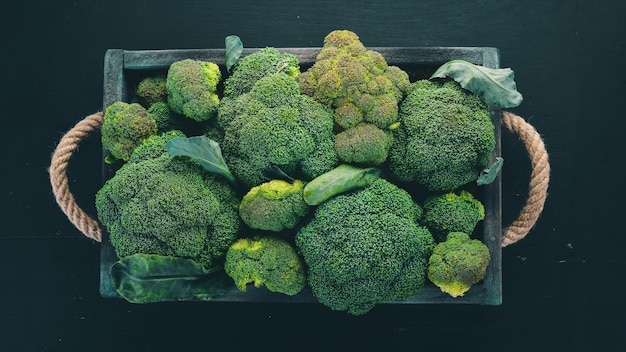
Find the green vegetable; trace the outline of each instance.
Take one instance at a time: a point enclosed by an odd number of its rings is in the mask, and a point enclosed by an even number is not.
[[[221,73],[219,68],[215,63],[189,59],[184,59],[171,64],[168,70],[166,84],[166,88],[168,96],[168,103],[171,109],[175,112],[186,116],[196,121],[206,121],[211,119],[216,115],[220,100],[217,91],[217,86],[221,79]]]
[[[484,207],[481,202],[474,198],[472,194],[464,190],[457,194],[453,192],[428,197],[423,204],[423,213],[422,224],[429,228],[429,229],[437,241],[444,241],[449,232],[463,232],[468,234],[472,234],[478,222],[485,218]]]
[[[490,167],[483,170],[479,175],[477,182],[478,186],[490,184],[495,180],[503,165],[504,159],[500,157],[496,157],[494,163]]]
[[[187,138],[177,137],[167,142],[166,147],[167,152],[173,156],[185,156],[190,157],[197,161],[206,171],[222,175],[227,178],[230,182],[235,183],[235,178],[230,171],[223,158],[219,144],[215,141],[210,139],[205,136],[196,136]]]
[[[227,274],[234,280],[237,287],[242,291],[247,291],[247,285],[251,283],[258,288],[264,285],[268,290],[288,295],[297,295],[306,285],[305,269],[295,250],[288,242],[272,237],[257,237],[252,239],[243,238],[231,245],[227,253],[224,267]]]
[[[225,38],[225,46],[226,50],[225,55],[225,64],[227,71],[231,72],[231,69],[236,63],[239,59],[242,53],[243,49],[243,44],[239,37],[235,35],[230,35]]]
[[[489,105],[504,108],[512,108],[520,105],[523,99],[522,95],[517,91],[514,79],[514,72],[509,68],[495,69],[473,64],[463,60],[452,60],[441,66],[430,78],[439,78],[450,77],[459,83],[464,88],[480,96],[483,101]]]
[[[304,186],[303,196],[306,203],[312,206],[318,205],[330,198],[336,195],[358,188],[364,187],[370,184],[380,177],[382,173],[380,169],[372,167],[368,168],[363,168],[354,166],[347,164],[341,164],[330,171],[315,178]]]
[[[494,127],[488,107],[479,97],[464,89],[453,80],[444,83],[422,80],[413,84],[413,89],[403,102],[400,109],[400,126],[392,131],[394,138],[388,161],[391,174],[399,180],[406,182],[416,182],[430,191],[449,192],[477,179],[480,172],[485,168],[491,157],[495,146]]]
[[[291,183],[283,180],[273,180],[252,188],[243,198],[240,204],[239,211],[240,216],[243,222],[251,228],[256,229],[278,232],[287,229],[293,229],[301,221],[303,217],[309,213],[310,207],[305,202],[303,198],[303,193],[304,183],[299,180],[295,180]]]
[[[141,104],[144,108],[148,108],[152,105],[158,102],[167,102],[166,80],[166,76],[162,75],[158,76],[146,77],[139,82],[137,86],[135,91],[136,95],[139,99]]]
[[[258,80],[250,91],[235,98],[224,98],[219,108],[218,123],[224,130],[224,137],[221,143],[223,155],[231,171],[242,184],[251,187],[265,182],[264,171],[272,165],[278,167],[296,179],[309,180],[333,168],[337,163],[337,155],[333,146],[334,138],[332,113],[325,107],[311,98],[300,93],[298,85],[293,77],[282,73],[275,73]]]
[[[490,256],[488,247],[478,240],[474,239],[470,239],[469,235],[461,232],[452,232],[448,234],[446,241],[437,244],[429,260],[428,271],[428,277],[430,281],[441,289],[441,291],[449,294],[453,297],[461,296],[471,288],[471,286],[483,280],[486,274],[486,270],[490,261]]]
[[[166,143],[175,137],[184,136],[179,132],[174,131],[158,136],[152,136],[135,150],[128,161],[104,185],[96,194],[96,208],[99,220],[109,231],[111,244],[120,258],[139,253],[169,255],[193,259],[207,269],[213,268],[217,260],[222,258],[230,244],[236,239],[241,223],[237,212],[239,201],[229,183],[217,175],[205,172],[196,162],[185,158],[173,157],[166,152]]]
[[[108,107],[105,111],[101,128],[101,139],[103,147],[111,153],[114,159],[128,160],[133,150],[147,138],[157,133],[157,127],[155,121],[145,108],[136,103],[115,102]],[[109,158],[108,161],[113,161]]]
[[[208,270],[192,260],[177,257],[146,254],[135,254],[123,258],[112,265],[110,273],[113,284],[116,290],[123,298],[132,303],[148,303],[166,301],[210,300],[216,296],[224,294],[232,283],[230,279],[225,273],[222,267],[215,267]]]
[[[378,303],[408,298],[421,288],[425,281],[428,258],[434,245],[434,240],[427,229],[418,225],[416,221],[421,211],[408,193],[386,180],[379,177],[367,187],[333,197],[317,207],[313,218],[296,233],[295,242],[308,269],[309,284],[319,301],[334,310],[347,310],[350,314],[359,315],[366,313]]]
[[[267,47],[249,55],[240,58],[231,69],[231,75],[224,81],[224,97],[234,98],[250,91],[258,80],[266,76],[277,73],[281,73],[293,77],[297,77],[300,73],[299,61],[296,56],[287,53],[282,54],[275,48]]]
[[[355,33],[345,30],[331,31],[325,38],[323,46],[313,66],[299,76],[298,80],[302,92],[333,109],[335,122],[346,134],[339,134],[336,146],[339,157],[343,162],[379,165],[386,159],[392,137],[385,132],[398,120],[398,105],[408,92],[410,85],[408,74],[395,66],[389,66],[381,54],[375,51],[366,49]],[[368,123],[368,129],[348,132],[364,123]]]

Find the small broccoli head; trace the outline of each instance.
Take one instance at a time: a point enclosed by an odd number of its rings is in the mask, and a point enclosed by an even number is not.
[[[206,268],[210,268],[215,260],[222,257],[231,243],[235,240],[240,226],[240,221],[237,210],[238,201],[233,190],[224,182],[214,175],[205,173],[197,164],[187,159],[171,156],[165,152],[166,141],[180,134],[180,132],[172,132],[159,136],[153,136],[138,147],[131,157],[99,191],[96,196],[96,207],[99,219],[106,227],[110,235],[111,242],[119,258],[138,253],[143,253],[179,256],[196,260]]]
[[[366,313],[378,303],[408,298],[424,285],[428,259],[435,242],[427,229],[418,225],[416,219],[421,212],[408,193],[384,179],[378,179],[365,188],[334,196],[317,207],[313,218],[296,233],[296,245],[303,257],[308,269],[309,284],[319,301],[334,310],[347,310],[350,314],[358,315]]]
[[[251,91],[236,98],[225,98],[220,106],[218,122],[225,131],[222,146],[223,155],[233,174],[245,185],[251,187],[264,183],[263,171],[268,167],[274,165],[279,167],[294,178],[308,180],[330,170],[336,165],[337,157],[332,147],[334,138],[332,114],[324,106],[301,94],[294,78],[284,74],[276,73],[258,80]]]
[[[234,281],[239,290],[246,291],[248,283],[252,283],[257,288],[265,285],[269,291],[290,295],[294,295],[300,292],[306,285],[305,269],[295,250],[288,242],[272,237],[257,237],[252,239],[246,238],[239,239],[231,245],[227,252],[224,267],[225,271]]]
[[[167,73],[166,88],[168,96],[168,103],[171,109],[175,112],[186,116],[196,121],[208,121],[216,115],[220,100],[216,91],[217,86],[221,79],[221,73],[219,68],[215,63],[189,59],[184,59],[171,64]]]
[[[135,93],[140,102],[143,107],[148,108],[152,105],[158,102],[167,102],[166,75],[158,75],[160,76],[147,77],[141,80],[138,84],[136,88]]]
[[[389,149],[391,146],[393,138],[390,132],[386,132],[372,124],[366,123],[362,123],[357,126],[341,132],[336,135],[335,140],[335,149],[340,160],[347,163],[353,163],[369,165],[381,165],[387,158]]]
[[[415,181],[431,191],[448,192],[477,179],[478,175],[487,165],[495,146],[494,128],[487,105],[481,101],[479,97],[464,89],[453,80],[444,83],[423,80],[415,83],[411,92],[402,103],[399,116],[401,124],[394,132],[394,141],[389,154],[389,165],[393,175],[401,181]]]
[[[437,241],[443,241],[449,232],[461,232],[471,234],[474,230],[478,222],[485,218],[484,207],[480,201],[474,198],[472,194],[464,190],[457,194],[453,192],[432,196],[426,199],[423,204],[424,215],[422,220],[422,224],[427,226]]]
[[[305,203],[303,196],[304,182],[295,179],[292,183],[281,180],[272,180],[254,187],[243,197],[239,210],[240,216],[245,224],[251,228],[278,232],[287,229],[293,229],[310,210],[310,206]]]
[[[276,48],[268,47],[246,56],[240,58],[232,69],[232,74],[224,81],[224,97],[236,97],[250,91],[256,82],[265,76],[276,73],[283,73],[292,77],[297,77],[300,73],[299,61],[295,55],[285,53],[281,54]]]
[[[313,66],[299,76],[298,81],[303,93],[334,109],[334,121],[343,130],[348,131],[364,123],[370,124],[380,129],[380,134],[398,121],[398,104],[406,94],[410,85],[408,74],[397,67],[389,66],[380,53],[366,49],[355,33],[339,29],[328,34]],[[380,149],[380,138],[375,144],[366,146],[361,142],[361,146],[350,151],[351,157],[366,163],[379,164],[380,155],[373,156],[366,154],[372,149]],[[385,146],[384,155],[386,159],[388,146]],[[365,155],[358,155],[361,151]]]
[[[107,108],[103,117],[103,122],[101,128],[101,137],[103,147],[108,150],[115,159],[128,160],[134,149],[149,137],[157,133],[157,127],[155,121],[145,108],[136,103],[130,104],[123,102],[115,102]]]
[[[485,276],[490,260],[489,248],[477,239],[470,239],[469,235],[461,232],[450,232],[445,241],[437,244],[429,260],[428,271],[428,277],[430,281],[441,289],[441,291],[449,294],[453,297],[461,296],[471,288],[471,286],[481,281]]]

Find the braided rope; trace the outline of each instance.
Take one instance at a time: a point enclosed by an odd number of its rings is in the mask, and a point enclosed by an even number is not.
[[[532,170],[528,198],[525,205],[516,220],[503,231],[502,248],[520,240],[525,237],[534,225],[542,212],[547,197],[550,169],[546,148],[538,132],[522,118],[512,113],[504,111],[502,115],[502,123],[510,132],[518,135],[524,144],[530,157]],[[69,189],[67,171],[69,160],[81,141],[93,131],[100,129],[102,123],[103,113],[99,112],[88,116],[79,122],[63,136],[52,157],[52,161],[49,170],[51,185],[57,202],[70,221],[86,236],[100,242],[102,230],[98,222],[85,213],[77,204]]]
[[[526,236],[538,219],[543,210],[547,195],[550,173],[550,167],[547,152],[543,141],[536,129],[522,118],[510,112],[502,111],[502,123],[510,132],[518,135],[520,139],[524,144],[529,155],[532,169],[529,186],[529,192],[527,200],[517,219],[508,227],[503,232],[502,247],[505,247],[520,240]]]
[[[86,236],[100,242],[102,231],[99,223],[84,212],[77,204],[74,197],[69,189],[67,173],[68,164],[73,152],[77,149],[80,142],[93,131],[100,129],[103,117],[102,111],[88,116],[79,122],[63,136],[60,142],[53,153],[49,174],[52,187],[53,193],[59,206],[73,224]]]

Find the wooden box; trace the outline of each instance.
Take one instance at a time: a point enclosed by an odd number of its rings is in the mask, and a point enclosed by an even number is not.
[[[502,303],[501,268],[501,176],[499,175],[494,183],[480,188],[482,193],[475,195],[485,206],[485,220],[479,223],[475,236],[480,238],[490,249],[491,259],[485,279],[471,288],[464,296],[454,298],[443,292],[427,280],[425,286],[408,300],[389,302],[389,304],[469,304],[498,305]],[[188,58],[213,62],[221,66],[222,72],[226,72],[223,65],[225,53],[225,49],[157,50],[132,51],[117,49],[111,49],[106,52],[104,63],[104,90],[103,109],[117,101],[129,102],[132,98],[132,89],[141,78],[158,73],[165,73],[172,62]],[[409,73],[412,82],[419,79],[429,78],[436,68],[449,60],[458,59],[492,68],[499,68],[499,52],[496,48],[482,47],[368,47],[381,53],[390,65],[398,66]],[[318,302],[308,287],[296,296],[289,296],[271,292],[263,288],[257,289],[251,288],[244,292],[240,292],[233,283],[232,289],[222,296],[215,297],[213,301],[252,302],[314,303]],[[109,276],[110,267],[118,259],[105,231],[103,235],[101,247],[100,292],[103,297],[120,297],[115,290]],[[320,48],[278,48],[279,52],[291,53],[300,59],[302,72],[312,65]],[[500,111],[492,108],[492,120],[495,126],[496,146],[492,159],[501,155],[500,130]],[[114,172],[108,164],[103,163],[103,180],[110,178]],[[260,49],[244,49],[243,56]]]

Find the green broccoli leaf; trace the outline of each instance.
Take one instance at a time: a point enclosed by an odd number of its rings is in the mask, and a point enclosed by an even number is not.
[[[305,185],[303,192],[303,196],[306,203],[313,206],[318,205],[336,195],[354,189],[364,187],[370,184],[380,177],[383,172],[379,169],[374,167],[362,168],[346,164],[341,164],[333,169],[315,178]]]
[[[451,60],[439,67],[430,79],[450,77],[456,81],[464,88],[478,95],[483,101],[489,105],[504,108],[511,108],[520,105],[523,99],[522,95],[517,91],[514,79],[514,72],[510,68],[494,69],[476,65],[463,60]]]
[[[235,35],[230,35],[225,38],[225,46],[226,50],[225,57],[225,63],[226,69],[230,72],[231,68],[236,64],[242,53],[243,49],[243,44],[239,37]]]
[[[193,260],[184,258],[151,254],[134,254],[119,260],[113,264],[110,270],[111,279],[116,290],[123,298],[132,303],[148,303],[164,301],[170,301],[209,300],[213,297],[224,294],[227,289],[232,286],[232,280],[225,273],[222,267],[216,267],[206,271],[202,266]]]
[[[216,173],[224,176],[232,183],[236,182],[234,175],[230,171],[222,155],[219,143],[204,136],[196,136],[187,138],[181,137],[177,137],[167,142],[166,147],[167,152],[173,156],[186,156],[195,159],[206,171]]]
[[[271,164],[262,171],[262,175],[267,181],[276,180],[282,180],[292,183],[295,179],[282,170],[280,167],[274,164]]]
[[[488,168],[484,169],[480,174],[476,182],[479,186],[484,185],[490,184],[494,181],[501,169],[503,165],[504,159],[500,157],[496,157],[496,159],[492,165]]]

